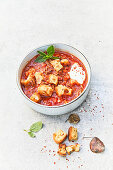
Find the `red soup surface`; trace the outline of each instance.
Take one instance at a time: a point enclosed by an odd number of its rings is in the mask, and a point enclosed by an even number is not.
[[[62,105],[68,103],[73,100],[77,98],[82,92],[85,88],[87,84],[88,80],[88,77],[86,69],[83,63],[75,56],[67,52],[66,52],[59,50],[55,50],[54,56],[60,57],[60,59],[54,60],[45,60],[47,61],[41,63],[35,62],[35,60],[39,55],[34,56],[27,64],[23,70],[22,73],[20,83],[21,81],[21,86],[23,91],[27,97],[31,99],[33,101],[42,105],[53,106]],[[70,76],[70,71],[75,63],[75,66],[77,63],[78,69],[74,71],[76,72],[74,77]],[[81,79],[80,77],[83,73],[85,78],[84,78],[81,83]],[[79,75],[77,73],[80,71]],[[72,69],[76,69],[76,67],[74,68]],[[82,68],[82,73],[81,71]]]

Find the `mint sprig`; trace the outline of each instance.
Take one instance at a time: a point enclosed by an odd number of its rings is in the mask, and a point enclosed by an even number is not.
[[[42,126],[42,122],[40,121],[35,123],[34,123],[31,125],[29,130],[23,130],[26,131],[29,135],[29,136],[33,138],[37,136],[33,133],[36,132],[37,132],[41,130]]]
[[[54,46],[52,45],[48,47],[47,50],[47,54],[41,51],[36,51],[41,55],[37,57],[35,61],[36,62],[40,63],[44,62],[49,59],[59,59],[59,57],[57,57],[53,56],[53,55],[55,51]]]

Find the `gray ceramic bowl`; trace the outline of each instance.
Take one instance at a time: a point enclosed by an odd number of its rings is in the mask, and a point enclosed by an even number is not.
[[[17,75],[17,83],[20,91],[25,100],[30,107],[34,110],[41,113],[48,115],[59,115],[64,114],[73,110],[79,106],[85,99],[88,93],[90,86],[91,73],[91,69],[89,63],[84,55],[78,50],[77,49],[65,44],[59,43],[54,43],[56,44],[51,44],[40,47],[39,47],[31,52],[24,58],[19,67]],[[54,45],[55,48],[60,49],[64,51],[66,51],[74,55],[79,59],[80,59],[85,66],[87,71],[88,77],[88,82],[86,87],[82,93],[75,99],[66,104],[58,106],[49,106],[41,105],[30,100],[23,92],[21,88],[20,80],[22,71],[25,66],[29,60],[33,58],[37,53],[38,50],[45,51],[50,45]]]

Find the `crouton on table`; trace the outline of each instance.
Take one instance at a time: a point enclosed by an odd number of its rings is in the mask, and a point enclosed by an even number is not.
[[[74,148],[72,144],[71,146],[67,146],[66,148],[66,152],[68,153],[69,156],[74,150]]]
[[[76,151],[74,152],[79,152],[80,148],[80,145],[76,143],[75,145],[71,145],[66,147],[66,151],[68,154],[69,156],[72,152]]]
[[[61,130],[58,130],[57,132],[53,134],[53,140],[58,144],[62,143],[66,138],[67,136],[67,134]]]
[[[66,156],[66,144],[59,144],[59,148],[57,153],[61,156]]]
[[[75,152],[79,152],[80,150],[80,144],[76,143],[74,146]]]
[[[53,66],[54,68],[57,72],[63,68],[63,66],[61,64],[59,59],[55,59],[57,60],[51,60],[51,62],[50,62]]]
[[[41,95],[47,96],[51,96],[53,92],[54,89],[52,87],[48,85],[40,85],[38,88],[38,93]]]
[[[41,100],[41,96],[36,92],[34,93],[33,94],[30,98],[31,100],[35,102],[39,102]]]
[[[67,95],[71,95],[72,93],[72,89],[71,88],[67,88],[67,87],[62,85],[58,85],[55,89],[58,96]]]
[[[77,132],[77,128],[75,128],[71,126],[68,131],[68,137],[69,141],[76,140],[77,140],[78,137]]]

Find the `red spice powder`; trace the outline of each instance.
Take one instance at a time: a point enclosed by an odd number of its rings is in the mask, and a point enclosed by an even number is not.
[[[66,158],[67,162],[68,161],[70,160]]]

